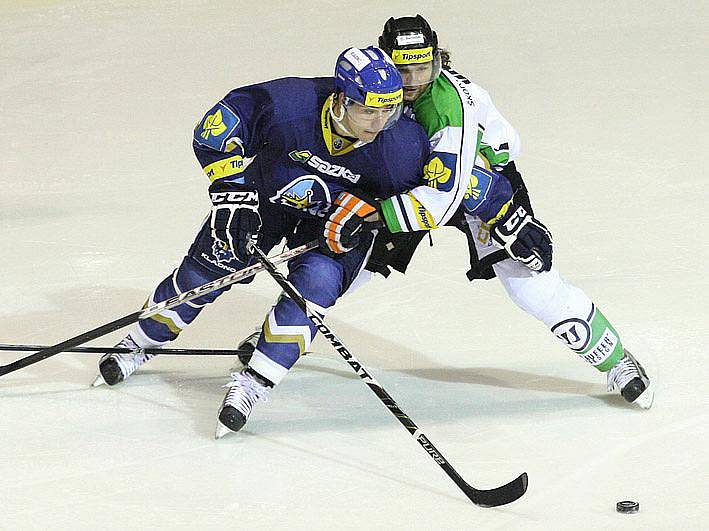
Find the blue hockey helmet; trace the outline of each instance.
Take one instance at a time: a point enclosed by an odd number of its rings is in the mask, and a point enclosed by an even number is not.
[[[367,48],[349,48],[339,55],[335,68],[335,99],[341,100],[342,106],[339,114],[335,113],[331,100],[330,115],[344,132],[349,136],[357,137],[364,141],[371,141],[379,131],[387,129],[397,122],[403,109],[403,91],[401,75],[392,61],[382,49],[371,46]]]
[[[342,92],[348,99],[369,107],[381,107],[400,104],[403,100],[402,81],[401,76],[393,62],[384,51],[374,46],[364,48],[349,48],[339,55],[335,68],[335,93]]]

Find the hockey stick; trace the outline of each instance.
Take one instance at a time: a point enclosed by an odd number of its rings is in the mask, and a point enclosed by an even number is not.
[[[474,504],[483,507],[493,507],[508,504],[520,498],[526,491],[528,483],[527,473],[523,473],[513,481],[497,488],[486,490],[477,489],[467,484],[447,460],[420,429],[416,425],[399,407],[397,403],[350,351],[339,338],[323,321],[316,313],[310,310],[305,299],[301,296],[295,288],[281,273],[276,270],[275,266],[259,248],[253,245],[251,250],[269,274],[281,287],[290,298],[301,308],[308,318],[329,341],[333,347],[417,441],[431,458],[435,461]]]
[[[6,365],[0,365],[0,377],[38,362],[77,346],[83,344],[163,311],[173,308],[207,293],[217,290],[254,275],[265,269],[261,262],[219,278],[144,309],[137,311],[57,344],[41,350],[33,354]],[[317,241],[313,241],[282,253],[273,258],[278,263],[282,263],[317,247]]]
[[[243,350],[186,348],[188,349],[166,348],[143,348],[142,351],[147,354],[156,355],[176,355],[225,356],[237,356],[249,353]],[[63,352],[82,353],[130,353],[135,351],[133,349],[122,347],[74,347],[63,350]],[[47,345],[13,344],[0,344],[0,351],[11,351],[18,352],[27,351],[34,352],[51,347]]]

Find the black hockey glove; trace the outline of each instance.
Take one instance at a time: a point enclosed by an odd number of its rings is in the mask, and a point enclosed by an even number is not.
[[[320,249],[328,255],[337,255],[350,251],[359,245],[361,236],[364,232],[383,226],[378,215],[378,204],[375,200],[362,198],[347,192],[341,192],[333,204],[329,215],[325,220],[319,237]]]
[[[259,204],[259,198],[257,190],[250,185],[219,181],[215,181],[209,188],[210,198],[213,205],[210,218],[210,223],[213,237],[227,243],[236,259],[242,262],[247,262],[250,256],[247,247],[248,243],[253,241],[255,244],[261,224],[261,218],[258,210]]]
[[[513,204],[502,218],[492,226],[490,233],[494,243],[501,248],[505,249],[512,259],[524,264],[532,270],[541,272],[550,270],[552,265],[552,237],[547,228],[539,221],[527,213],[523,206]]]

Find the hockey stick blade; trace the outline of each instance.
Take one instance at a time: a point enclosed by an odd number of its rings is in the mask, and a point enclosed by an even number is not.
[[[297,304],[319,331],[331,344],[334,349],[366,384],[428,454],[475,505],[486,508],[499,506],[511,503],[526,493],[529,478],[525,472],[511,482],[493,489],[477,489],[466,483],[449,462],[406,413],[403,412],[391,396],[353,354],[349,350],[335,333],[326,325],[321,317],[310,309],[305,299],[290,282],[279,272],[265,254],[255,244],[249,248],[269,274],[280,286],[287,295]]]
[[[375,392],[390,410],[402,423],[422,447],[435,461],[472,502],[478,506],[486,508],[495,507],[508,504],[515,501],[525,494],[528,486],[528,477],[526,471],[514,480],[502,486],[492,489],[478,489],[473,487],[466,482],[427,437],[398,406],[377,381],[373,379],[367,382],[368,386]]]
[[[260,262],[234,272],[179,294],[171,298],[125,316],[52,346],[25,357],[6,365],[0,365],[0,377],[38,362],[60,353],[98,338],[149,317],[195,299],[201,296],[254,275],[265,268]],[[282,263],[317,247],[319,243],[315,240],[286,251],[274,257],[274,263]]]
[[[470,500],[478,506],[486,508],[495,507],[508,504],[515,501],[524,495],[528,486],[528,477],[526,471],[514,480],[506,484],[496,488],[487,490],[474,488],[466,483],[461,489]]]

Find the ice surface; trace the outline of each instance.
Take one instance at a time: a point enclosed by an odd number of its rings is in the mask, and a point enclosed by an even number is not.
[[[544,328],[512,305],[496,282],[467,283],[465,241],[450,229],[434,234],[435,247],[422,247],[406,277],[390,277],[351,295],[330,314],[328,322],[470,484],[487,489],[528,471],[530,490],[518,503],[497,509],[474,508],[391,415],[322,340],[257,410],[242,433],[213,441],[216,414],[232,361],[224,358],[158,358],[119,388],[91,388],[97,356],[65,353],[0,379],[0,508],[3,529],[605,529],[706,529],[709,525],[709,400],[707,396],[707,209],[706,166],[707,6],[700,2],[465,2],[356,2],[339,11],[331,2],[147,1],[4,1],[0,7],[0,342],[55,343],[135,310],[159,280],[178,263],[207,209],[206,184],[190,148],[191,129],[206,110],[233,87],[285,75],[327,75],[342,48],[372,43],[388,16],[423,13],[453,53],[454,66],[490,91],[498,107],[518,128],[525,144],[518,165],[528,183],[537,214],[554,232],[557,268],[597,302],[658,385],[653,410],[637,411],[605,392],[605,378],[566,351]],[[279,291],[271,279],[264,277],[219,299],[180,339],[176,346],[231,347],[258,324]],[[616,514],[616,501],[639,500],[640,514]],[[22,354],[0,353],[0,363],[9,363]],[[113,344],[119,333],[93,344]]]

